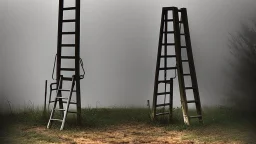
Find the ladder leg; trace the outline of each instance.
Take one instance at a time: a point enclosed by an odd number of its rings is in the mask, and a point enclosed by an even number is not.
[[[203,123],[202,116],[202,111],[200,99],[198,85],[197,80],[195,67],[194,62],[193,56],[191,43],[190,36],[188,21],[187,12],[186,8],[182,8],[181,11],[181,17],[183,22],[185,37],[186,44],[187,50],[187,55],[189,62],[189,70],[191,75],[191,79],[192,83],[193,91],[195,102],[197,112],[197,116],[199,120],[199,122]]]
[[[178,77],[180,93],[182,109],[183,113],[184,122],[186,125],[190,125],[190,121],[188,115],[188,110],[186,94],[184,81],[183,72],[183,66],[181,56],[181,45],[180,36],[179,17],[178,8],[175,8],[173,12],[174,25],[175,37],[174,35],[175,41],[175,49],[176,55],[177,67]]]
[[[170,92],[169,105],[170,103],[169,108],[169,122],[171,122],[173,117],[173,78],[171,78],[170,81]]]
[[[54,109],[56,108],[57,102],[57,98],[55,98],[54,106],[51,112],[49,122],[48,120],[47,128],[49,129],[51,127],[52,123],[51,119],[54,117],[55,110]]]
[[[73,75],[72,85],[70,91],[69,97],[67,103],[64,113],[64,115],[61,126],[60,130],[63,130],[65,123],[67,115],[69,109],[70,103],[72,96],[74,86],[75,80],[74,76]]]
[[[59,81],[59,83],[56,96],[55,99],[53,109],[52,109],[48,124],[47,125],[48,130],[51,126],[52,124],[52,122],[51,121],[54,116],[56,105],[57,107],[57,103],[58,99],[57,98],[60,91],[58,90],[61,88],[62,76]]]
[[[162,47],[163,33],[164,23],[165,11],[163,8],[162,11],[161,22],[160,29],[159,38],[158,49],[157,60],[156,64],[155,79],[154,87],[153,100],[152,108],[153,114],[152,113],[153,119],[154,121],[156,117],[156,109],[157,101],[158,85],[159,85],[158,81],[159,77],[159,73],[160,63],[161,59],[160,59],[162,51]]]

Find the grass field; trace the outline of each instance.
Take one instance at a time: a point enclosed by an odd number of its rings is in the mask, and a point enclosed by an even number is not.
[[[138,143],[147,143],[162,144],[160,143],[189,144],[199,143],[205,144],[212,143],[217,144],[228,143],[235,144],[256,143],[256,136],[254,132],[254,119],[245,117],[245,113],[240,113],[234,112],[232,109],[221,107],[215,108],[204,108],[204,125],[200,125],[196,119],[193,121],[191,126],[184,126],[182,118],[182,114],[180,109],[174,109],[173,123],[169,124],[165,124],[162,122],[151,122],[149,115],[149,110],[142,108],[113,108],[83,109],[82,112],[83,119],[82,126],[77,127],[75,115],[69,115],[65,126],[65,130],[59,132],[60,123],[56,122],[51,129],[46,129],[49,113],[46,117],[42,115],[42,111],[33,108],[11,113],[12,114],[1,114],[1,132],[0,143],[7,144],[11,143],[18,144],[34,144],[55,143],[76,144],[83,143],[94,144],[98,143],[100,144],[109,143],[113,144],[122,143],[129,143],[133,144]]]

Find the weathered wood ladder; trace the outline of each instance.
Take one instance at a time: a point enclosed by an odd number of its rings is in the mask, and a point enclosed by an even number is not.
[[[179,9],[176,7],[163,7],[162,12],[158,51],[156,68],[154,89],[153,100],[153,113],[152,115],[154,120],[156,120],[158,116],[163,116],[168,115],[170,121],[172,117],[173,101],[173,77],[169,78],[167,76],[167,71],[175,71],[175,75],[177,70],[179,86],[181,102],[182,110],[185,124],[190,125],[190,118],[198,118],[200,123],[202,120],[202,112],[200,99],[195,68],[192,51],[188,21],[186,8]],[[188,111],[188,103],[195,103],[197,115],[193,116],[189,116]],[[170,67],[167,66],[167,59],[169,58],[176,59],[176,66]],[[187,96],[188,90],[192,90],[194,98],[193,100],[187,100]],[[192,86],[187,86],[185,83],[184,77],[190,77],[191,79]],[[183,67],[187,63],[189,67],[189,72],[184,74]],[[159,72],[164,70],[164,80],[159,80]],[[164,83],[164,92],[159,92],[159,84]],[[159,104],[159,99],[158,101],[160,95],[164,95],[164,102]],[[182,58],[182,50],[186,50],[187,55],[186,59]],[[168,54],[167,50],[171,51],[170,48],[174,48],[175,54]],[[185,45],[181,45],[181,37],[185,37]],[[168,24],[172,22],[173,30],[169,30]],[[161,60],[165,61],[164,62],[164,66],[160,68]],[[171,44],[169,41],[172,33],[173,42]],[[170,91],[167,92],[167,84],[170,84]],[[169,95],[169,101],[170,102],[166,103],[166,96]],[[169,12],[172,12],[172,18],[168,18]],[[163,107],[164,112],[159,112],[159,108]],[[181,28],[185,29],[183,33],[181,33]],[[169,106],[168,111],[164,109]],[[163,56],[162,54],[162,50],[164,47]],[[180,13],[181,18],[178,17]]]

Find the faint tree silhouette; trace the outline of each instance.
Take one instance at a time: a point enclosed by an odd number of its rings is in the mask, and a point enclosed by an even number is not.
[[[232,57],[230,61],[229,61],[231,68],[229,66],[228,68],[230,72],[229,73],[232,78],[229,85],[229,89],[227,89],[229,96],[229,102],[238,110],[253,112],[256,112],[256,21],[251,21],[246,24],[242,24],[240,31],[235,34],[230,34],[229,45],[230,50]]]

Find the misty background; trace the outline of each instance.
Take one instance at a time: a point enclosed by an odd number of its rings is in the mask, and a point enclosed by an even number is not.
[[[252,0],[214,0],[216,1],[208,0],[203,1],[197,0],[161,0],[157,1],[153,0],[81,0],[81,57],[83,60],[86,73],[85,78],[81,82],[81,91],[82,107],[136,106],[145,107],[147,99],[152,102],[157,51],[162,7],[176,6],[180,8],[187,7],[192,45],[202,105],[207,106],[225,104],[227,97],[224,93],[228,87],[227,85],[230,79],[223,71],[228,65],[227,58],[231,56],[228,46],[229,33],[238,31],[242,23],[246,22],[254,18],[256,1]],[[0,69],[0,74],[1,110],[8,109],[8,100],[12,106],[17,108],[32,104],[36,106],[42,106],[44,99],[44,90],[45,80],[51,80],[52,69],[57,47],[58,2],[58,1],[59,0],[1,0],[0,3]],[[174,91],[174,106],[180,106],[180,100],[176,81]],[[74,5],[74,0],[65,0],[68,7]],[[64,29],[71,30],[73,26],[64,26]],[[67,18],[72,17],[72,13],[63,16]],[[72,38],[67,38],[67,41],[72,41]],[[65,53],[70,54],[72,50]]]

